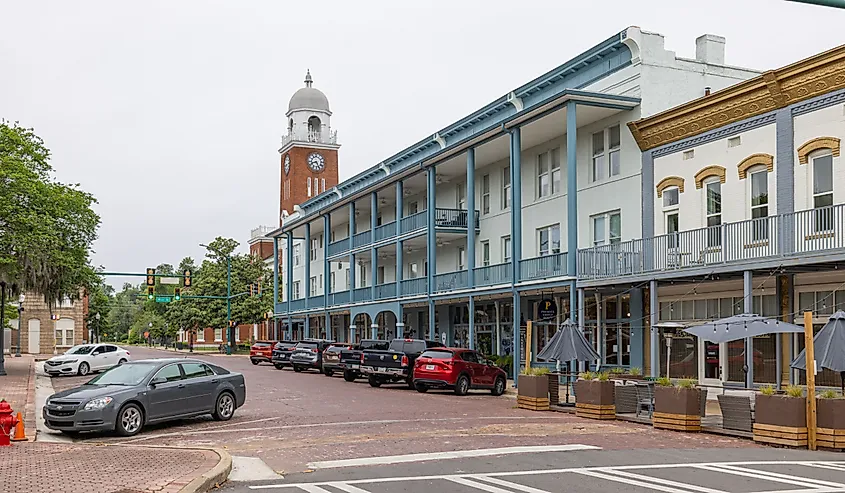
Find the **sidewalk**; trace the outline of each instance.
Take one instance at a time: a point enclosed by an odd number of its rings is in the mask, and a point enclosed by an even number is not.
[[[0,399],[6,399],[15,414],[19,412],[23,414],[27,437],[34,440],[35,424],[35,390],[34,357],[30,355],[24,355],[17,357],[7,355],[5,359],[5,368],[8,375],[0,377]]]

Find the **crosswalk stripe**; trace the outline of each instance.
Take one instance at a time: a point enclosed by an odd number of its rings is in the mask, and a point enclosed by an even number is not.
[[[316,485],[312,484],[301,484],[296,486],[308,493],[332,493],[327,490]]]
[[[647,489],[661,491],[668,493],[689,493],[691,490],[683,490],[678,488],[662,485],[651,481],[645,482],[632,479],[628,479],[593,470],[581,469],[581,470],[572,471],[580,474],[597,478],[636,486],[640,486]]]
[[[494,486],[490,485],[464,478],[460,477],[449,477],[448,480],[452,482],[491,493],[513,493],[513,492]]]
[[[811,463],[806,465],[813,467],[821,468],[839,471],[845,471],[845,464],[829,463]]]
[[[361,488],[345,483],[339,482],[331,482],[333,483],[328,483],[328,487],[329,486],[336,488],[348,493],[370,493],[365,490]]]
[[[548,491],[524,485],[487,476],[478,476],[473,478],[489,483],[508,488],[510,489],[527,493],[550,493]]]
[[[722,465],[718,466],[700,465],[695,465],[694,467],[699,469],[722,473],[730,474],[781,483],[794,485],[809,488],[818,488],[824,486],[839,488],[844,486],[834,483],[823,484],[826,482],[815,483],[816,480],[795,476],[786,475],[774,473],[766,474],[758,470]]]
[[[754,469],[735,466],[729,464],[721,465],[722,468],[734,470],[751,472],[755,473],[759,473],[765,476],[774,477],[793,480],[804,481],[808,483],[815,483],[816,487],[845,488],[845,484],[828,481],[800,476],[791,475],[765,470]]]
[[[601,469],[601,472],[609,473],[621,477],[646,482],[650,482],[672,487],[682,488],[688,490],[703,493],[727,493],[724,491],[695,485],[671,480],[643,475],[625,471],[620,471],[613,468],[608,468],[606,469]]]

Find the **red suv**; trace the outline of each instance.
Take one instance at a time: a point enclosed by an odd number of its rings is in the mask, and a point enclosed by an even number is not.
[[[275,344],[275,341],[256,341],[250,348],[250,359],[253,365],[257,365],[262,362],[271,363],[273,348]]]
[[[427,350],[418,357],[415,363],[413,374],[413,380],[414,386],[418,392],[425,392],[430,388],[442,388],[453,389],[456,395],[466,395],[470,389],[489,389],[493,395],[498,396],[504,394],[507,378],[506,373],[475,351],[461,348],[436,348]]]

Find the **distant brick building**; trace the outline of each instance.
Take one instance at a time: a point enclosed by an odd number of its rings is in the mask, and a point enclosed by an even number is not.
[[[13,326],[19,325],[22,329],[20,333],[20,344],[22,353],[40,354],[52,354],[63,351],[75,345],[80,344],[87,340],[88,335],[85,326],[85,321],[88,311],[88,296],[80,291],[80,299],[74,301],[67,298],[55,303],[51,310],[41,294],[31,293],[25,293],[21,320],[12,322]],[[9,346],[16,347],[18,343],[18,334],[13,333]]]

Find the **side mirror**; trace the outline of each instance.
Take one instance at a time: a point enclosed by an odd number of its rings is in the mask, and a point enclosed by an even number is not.
[[[150,385],[153,387],[160,384],[166,383],[167,381],[165,377],[157,376],[150,381]]]

